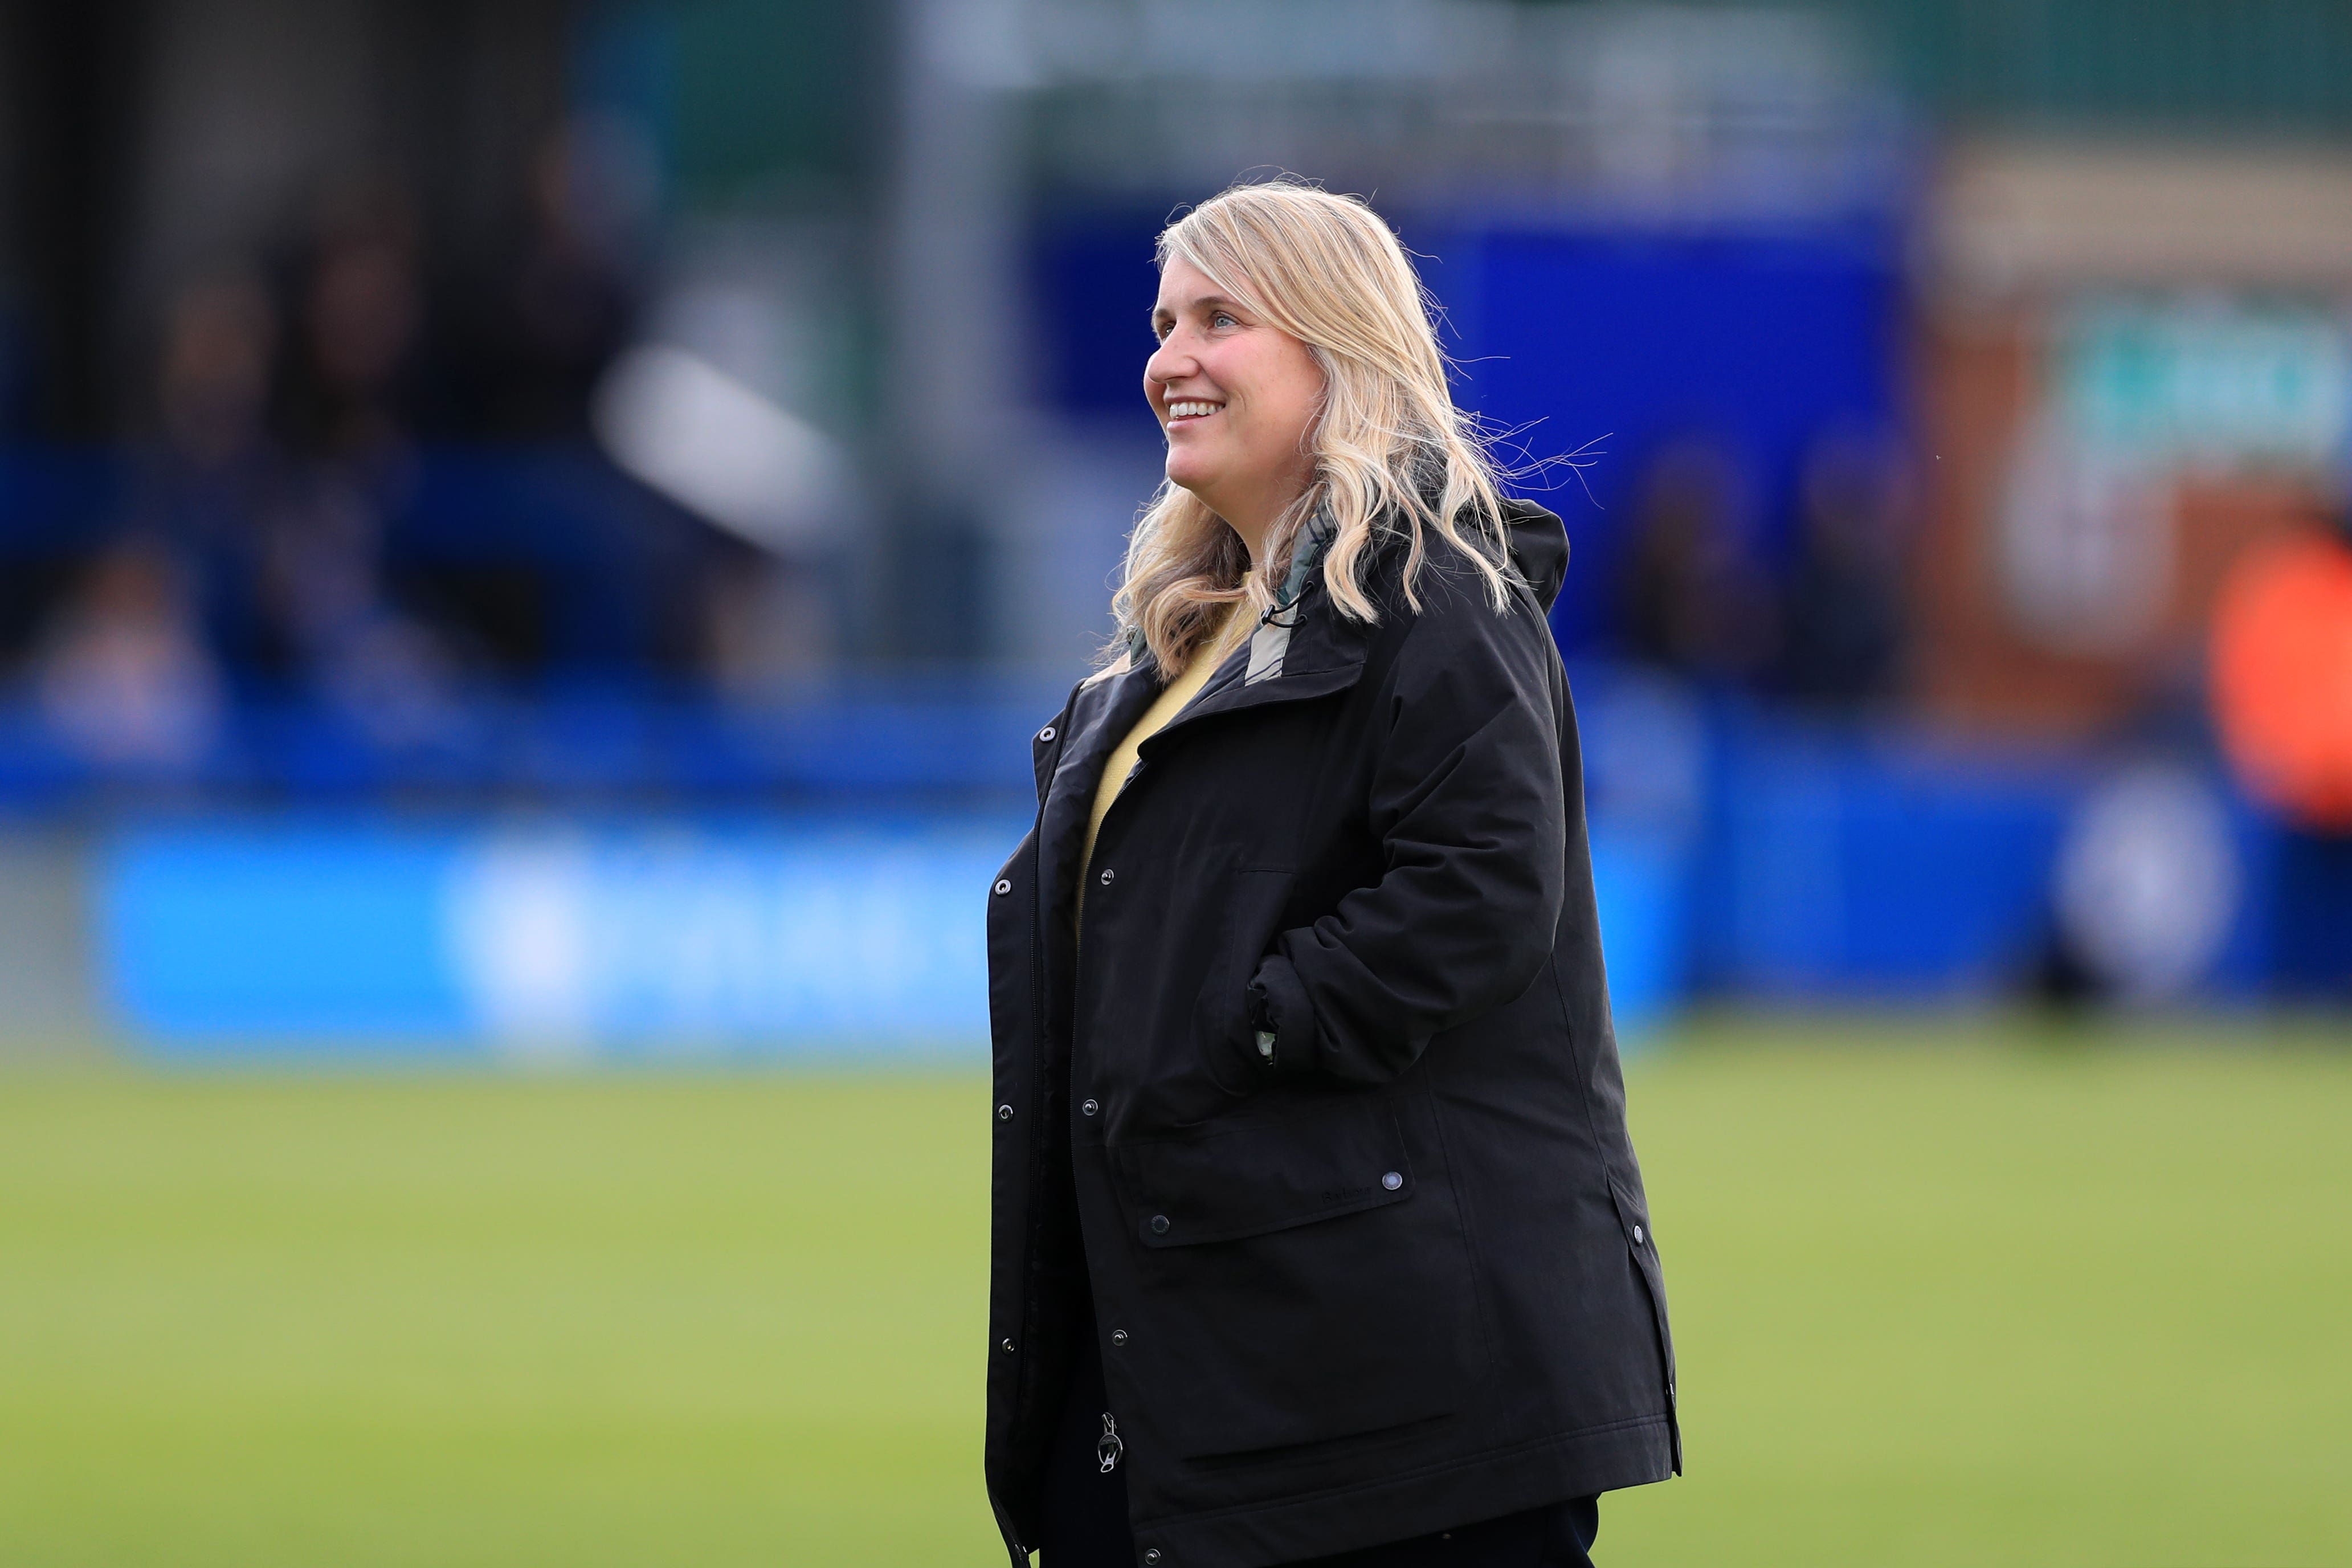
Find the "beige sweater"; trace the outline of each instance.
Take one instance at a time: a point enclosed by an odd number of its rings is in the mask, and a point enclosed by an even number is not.
[[[1140,743],[1160,731],[1188,705],[1233,650],[1236,632],[1251,626],[1252,617],[1229,611],[1226,621],[1198,648],[1181,674],[1169,683],[1107,759],[1093,802],[1080,863],[1076,910],[1082,920],[1087,872],[1102,823],[1138,761]]]

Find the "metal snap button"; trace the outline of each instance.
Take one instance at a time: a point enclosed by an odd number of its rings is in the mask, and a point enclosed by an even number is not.
[[[1099,879],[1100,883],[1106,886],[1110,885],[1115,878],[1115,870],[1107,868],[1101,873]]]
[[[1050,742],[1055,737],[1056,731],[1053,726],[1047,725],[1039,731],[1038,738],[1041,742]]]
[[[1089,1098],[1082,1103],[1081,1110],[1083,1114],[1089,1117],[1096,1115],[1100,1108],[1097,1100]]]
[[[1161,1559],[1161,1552],[1157,1548],[1146,1550],[1143,1554],[1143,1563],[1148,1565],[1157,1564]]]
[[[1399,1190],[1402,1184],[1402,1178],[1400,1173],[1391,1171],[1384,1173],[1381,1179],[1381,1186],[1390,1191]]]
[[[1637,1223],[1633,1226],[1632,1233],[1633,1240],[1638,1244],[1643,1243],[1644,1237],[1644,1231],[1643,1226]]]
[[[1000,1121],[1010,1121],[1013,1115],[1013,1108],[1008,1103],[999,1105],[997,1109],[997,1116]]]
[[[1010,893],[1012,888],[1012,884],[1009,879],[999,879],[994,885],[993,890],[996,895],[1001,896]]]
[[[1115,1330],[1110,1336],[1114,1346],[1123,1346],[1127,1344],[1129,1337],[1127,1331],[1123,1330]]]
[[[1001,1349],[1006,1353],[1013,1353],[1015,1347],[1014,1342],[1012,1339],[1008,1338],[1002,1342]]]
[[[1165,1235],[1171,1227],[1171,1222],[1165,1215],[1159,1215],[1151,1217],[1150,1226],[1154,1235]]]

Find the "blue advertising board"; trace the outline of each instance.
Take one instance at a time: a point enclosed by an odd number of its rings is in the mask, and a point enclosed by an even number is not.
[[[166,1054],[412,1050],[422,1045],[530,1056],[749,1047],[866,1053],[970,1047],[987,1035],[983,915],[987,888],[1024,825],[993,817],[408,828],[368,820],[328,825],[213,823],[132,829],[111,845],[99,867],[98,948],[108,1003],[142,1039]]]
[[[172,1058],[448,1054],[535,1059],[747,1052],[868,1058],[981,1053],[988,1027],[984,921],[987,889],[1026,825],[1013,818],[979,816],[405,826],[378,817],[330,822],[221,821],[132,827],[102,851],[96,869],[97,963],[106,1005],[147,1050]],[[1675,869],[1639,840],[1603,835],[1594,847],[1618,1011],[1631,1035],[1654,1017],[1679,982]]]

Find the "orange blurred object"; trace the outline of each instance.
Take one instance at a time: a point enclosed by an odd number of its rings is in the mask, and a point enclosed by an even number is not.
[[[2242,782],[2252,795],[2308,828],[2352,829],[2352,546],[2334,537],[2309,534],[2256,547],[2233,568],[2217,604],[2212,634],[2211,693],[2223,745]]]

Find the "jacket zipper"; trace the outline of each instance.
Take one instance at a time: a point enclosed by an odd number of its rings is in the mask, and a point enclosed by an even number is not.
[[[1118,1432],[1114,1416],[1107,1409],[1102,1415],[1103,1431],[1096,1446],[1100,1473],[1108,1475],[1115,1471],[1123,1454],[1124,1444]]]

